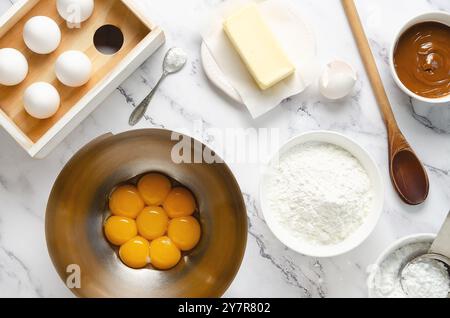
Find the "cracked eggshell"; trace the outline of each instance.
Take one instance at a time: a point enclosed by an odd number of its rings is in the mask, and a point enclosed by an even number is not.
[[[328,63],[319,80],[319,89],[322,95],[327,98],[333,100],[341,99],[349,94],[353,89],[357,80],[357,75],[353,68],[347,63],[339,60],[336,60]]]
[[[17,85],[24,80],[28,73],[28,63],[24,55],[19,51],[15,49],[11,48],[0,49],[0,85],[11,86]]]

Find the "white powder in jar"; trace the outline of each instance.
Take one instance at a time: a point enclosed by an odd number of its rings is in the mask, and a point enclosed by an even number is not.
[[[343,148],[328,143],[318,142],[308,142],[294,147],[280,156],[279,161],[271,167],[266,185],[265,183],[269,206],[278,222],[292,235],[315,245],[332,245],[340,243],[356,231],[364,222],[372,207],[373,191],[368,174],[355,157]]]
[[[427,259],[413,263],[406,267],[403,273],[403,285],[407,293],[403,289],[400,280],[399,273],[405,261],[407,261],[416,256],[427,252],[431,246],[431,242],[419,242],[409,244],[399,248],[385,258],[379,267],[374,267],[370,269],[369,284],[369,288],[374,296],[380,298],[446,298],[450,290],[450,279],[449,274],[445,265],[439,261]]]

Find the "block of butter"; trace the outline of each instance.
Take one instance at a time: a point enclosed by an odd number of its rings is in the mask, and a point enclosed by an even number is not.
[[[262,90],[268,89],[291,75],[295,72],[295,67],[283,50],[275,36],[265,22],[256,4],[251,4],[244,7],[237,12],[233,14],[224,21],[224,30],[232,44],[239,54],[255,81]]]

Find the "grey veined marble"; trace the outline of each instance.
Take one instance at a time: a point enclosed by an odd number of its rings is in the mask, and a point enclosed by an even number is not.
[[[322,65],[335,58],[343,59],[351,63],[358,72],[359,78],[355,92],[345,100],[334,103],[321,99],[315,84],[301,95],[290,98],[269,114],[255,120],[240,106],[223,97],[205,78],[200,59],[201,32],[210,13],[223,1],[215,0],[134,0],[141,10],[165,30],[168,44],[155,54],[128,79],[90,116],[78,127],[44,160],[32,160],[4,131],[0,131],[0,296],[63,297],[71,295],[55,272],[46,249],[44,223],[46,203],[52,185],[58,173],[74,153],[93,138],[110,131],[116,133],[129,129],[128,120],[133,105],[139,104],[160,75],[162,58],[166,49],[173,46],[183,47],[191,57],[184,71],[167,80],[155,96],[146,118],[139,123],[137,128],[158,127],[189,130],[213,148],[224,146],[211,131],[213,127],[224,130],[228,128],[277,128],[283,141],[297,134],[310,130],[327,129],[343,133],[355,139],[372,154],[379,166],[386,184],[386,201],[381,219],[373,234],[358,248],[348,254],[334,258],[320,259],[305,257],[289,250],[275,238],[267,227],[259,207],[258,186],[260,167],[256,164],[230,163],[243,191],[248,210],[249,232],[247,249],[241,269],[225,296],[230,297],[366,297],[366,269],[387,246],[401,236],[421,232],[437,232],[450,207],[450,111],[448,106],[432,108],[420,107],[397,88],[389,73],[388,53],[394,33],[409,17],[428,10],[450,10],[450,2],[446,0],[357,0],[357,5],[400,127],[426,166],[429,173],[431,185],[430,196],[424,205],[417,207],[407,206],[400,201],[391,186],[387,168],[387,151],[386,132],[339,0],[292,0],[312,26],[317,37],[318,57]],[[0,0],[0,14],[9,8],[15,0]]]

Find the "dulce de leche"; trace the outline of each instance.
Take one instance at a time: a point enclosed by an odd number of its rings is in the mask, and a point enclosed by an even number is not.
[[[403,33],[398,42],[394,52],[394,63],[397,74],[402,83],[411,91],[418,95],[428,98],[439,98],[444,97],[450,94],[450,26],[437,22],[425,22],[414,25]]]

